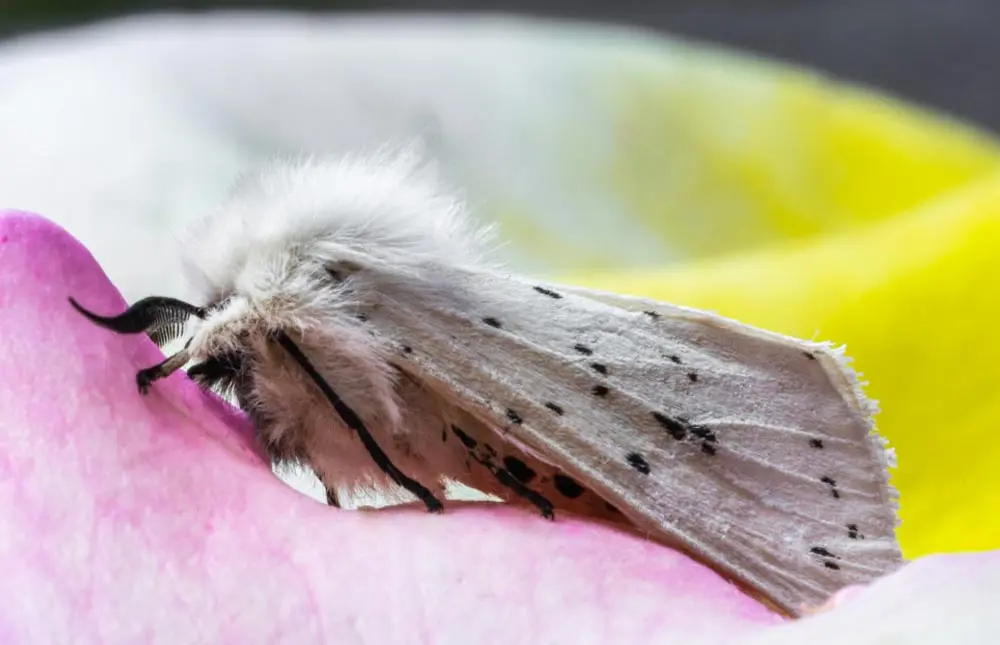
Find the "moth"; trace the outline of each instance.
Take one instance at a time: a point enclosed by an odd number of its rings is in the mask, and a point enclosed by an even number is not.
[[[240,180],[221,208],[193,224],[182,238],[186,268],[204,293],[201,305],[165,297],[145,297],[117,316],[100,316],[69,300],[89,320],[120,333],[146,333],[157,343],[186,338],[184,348],[136,375],[139,391],[188,364],[188,375],[202,386],[231,395],[253,422],[260,442],[275,464],[300,464],[311,468],[323,483],[331,506],[360,490],[419,499],[429,511],[442,511],[446,484],[453,482],[533,508],[547,519],[564,511],[622,525],[694,556],[762,600],[793,617],[849,584],[867,583],[901,565],[895,493],[888,480],[893,454],[873,427],[874,404],[866,399],[840,348],[775,334],[701,311],[650,300],[527,279],[489,259],[495,246],[493,230],[474,225],[465,206],[420,161],[418,154],[378,153],[273,164]]]

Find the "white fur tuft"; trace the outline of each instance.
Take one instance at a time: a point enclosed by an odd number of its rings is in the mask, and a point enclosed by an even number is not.
[[[433,167],[423,162],[418,145],[410,145],[400,149],[384,148],[370,154],[328,159],[276,160],[264,168],[239,179],[228,201],[220,209],[192,225],[181,238],[189,277],[209,292],[205,296],[215,299],[249,274],[257,281],[267,282],[267,278],[287,271],[288,249],[325,246],[322,256],[404,269],[445,258],[450,264],[473,265],[482,261],[494,234],[491,228],[475,228],[470,222],[465,205],[441,184]]]

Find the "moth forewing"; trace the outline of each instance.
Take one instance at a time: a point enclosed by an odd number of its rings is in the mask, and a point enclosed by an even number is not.
[[[648,302],[638,311],[617,306],[613,298],[486,273],[469,272],[451,286],[454,303],[412,304],[405,313],[386,309],[371,320],[388,340],[412,348],[403,358],[428,384],[480,423],[470,451],[488,445],[496,463],[531,460],[534,476],[525,486],[558,509],[589,510],[613,519],[617,510],[653,538],[686,550],[794,616],[804,604],[819,604],[844,585],[867,582],[902,562],[895,536],[895,496],[888,484],[887,461],[866,412],[840,362],[825,346],[789,339],[702,312]],[[476,487],[477,472],[461,482]]]
[[[869,455],[850,465],[869,473],[878,481],[877,490],[882,503],[879,507],[880,517],[886,525],[890,525],[893,535],[898,524],[898,493],[889,481],[889,469],[896,467],[895,452],[875,429],[874,416],[879,411],[877,402],[867,397],[843,347],[835,347],[829,342],[811,342],[758,328],[705,311],[633,296],[572,286],[563,286],[564,291],[655,319],[663,317],[694,322],[696,326],[713,327],[732,333],[734,337],[759,338],[784,348],[797,359],[799,368],[810,368],[810,361],[816,361],[821,366],[830,385],[835,388],[839,398],[828,394],[825,399],[845,404],[854,432],[848,439],[864,449]],[[819,448],[823,439],[815,438],[810,440],[810,447]],[[807,359],[804,363],[796,354],[800,352]]]

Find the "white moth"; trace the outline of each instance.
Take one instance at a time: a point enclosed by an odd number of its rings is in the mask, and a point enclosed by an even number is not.
[[[159,344],[182,335],[190,339],[181,351],[137,376],[139,389],[193,361],[188,374],[204,386],[229,391],[254,421],[260,441],[276,464],[299,463],[312,468],[326,487],[331,505],[358,491],[409,492],[436,512],[449,481],[536,508],[547,518],[562,510],[625,525],[697,557],[752,593],[794,617],[849,584],[868,582],[900,565],[895,494],[888,481],[890,454],[872,426],[873,405],[865,399],[839,350],[753,328],[715,315],[674,305],[524,279],[484,262],[491,234],[471,225],[462,202],[446,193],[412,154],[378,155],[272,166],[241,181],[226,205],[187,231],[187,263],[205,290],[203,307],[157,296],[139,301],[118,317],[101,317],[73,304],[92,320],[121,333],[148,333]]]

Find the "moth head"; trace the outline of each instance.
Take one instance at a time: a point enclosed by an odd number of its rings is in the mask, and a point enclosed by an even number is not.
[[[172,354],[159,364],[138,371],[136,378],[141,393],[145,393],[152,382],[165,377],[189,363],[193,363],[187,374],[202,387],[235,397],[242,407],[246,408],[254,338],[250,330],[255,321],[241,310],[241,299],[228,298],[207,307],[202,307],[176,299],[155,296],[141,299],[119,315],[103,316],[88,310],[70,296],[69,303],[80,313],[93,323],[119,334],[133,334],[146,333],[160,348],[186,336],[186,331],[193,327],[197,332],[188,338],[182,349]],[[292,342],[280,331],[265,338],[256,338],[259,343],[269,342],[275,345]],[[196,339],[201,343],[194,352]]]
[[[260,254],[247,260],[227,281],[213,284],[207,306],[193,304],[175,298],[152,296],[138,301],[121,314],[105,316],[89,311],[70,297],[71,305],[92,322],[120,334],[146,333],[161,349],[180,339],[186,339],[183,347],[160,365],[146,370],[155,381],[192,362],[189,374],[205,387],[230,389],[265,355],[283,351],[279,346],[291,336],[308,336],[310,330],[328,326],[337,309],[349,305],[349,279],[357,267],[349,263],[321,262],[308,254],[286,249],[275,255]]]

